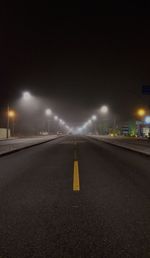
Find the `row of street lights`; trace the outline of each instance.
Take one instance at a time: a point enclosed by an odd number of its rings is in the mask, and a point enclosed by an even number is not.
[[[96,120],[98,119],[98,115],[94,114],[95,115],[92,115],[90,119],[86,120],[88,121],[84,123],[83,126],[79,127],[77,130],[77,132],[81,133],[87,131],[91,126],[91,125],[95,126],[95,133],[96,131]],[[149,114],[148,110],[147,110],[144,108],[140,108],[136,110],[136,115],[139,119],[140,117],[140,121],[150,125],[150,115],[147,114]],[[99,108],[98,113],[99,114],[103,115],[103,116],[108,114],[109,113],[109,109],[108,106],[104,105]],[[114,119],[114,124],[115,124],[115,120],[117,119]],[[115,129],[115,125],[114,126]]]
[[[65,121],[60,118],[56,115],[54,115],[53,114],[52,110],[48,108],[45,110],[45,114],[48,118],[48,134],[49,132],[49,122],[50,122],[49,118],[53,115],[53,116],[54,120],[59,122],[57,123],[60,124],[62,126],[64,126],[62,127],[68,131],[71,131],[71,128],[67,125]]]
[[[45,115],[47,116],[48,120],[47,119],[48,126],[47,130],[49,135],[50,120],[50,117],[54,117],[52,118],[57,122],[58,120],[58,124],[62,126],[63,128],[64,129],[68,131],[72,130],[71,129],[66,123],[66,122],[57,116],[58,115],[53,114],[52,110],[50,108],[46,108],[48,109],[45,109]],[[23,98],[24,100],[29,101],[31,98],[31,94],[28,92],[24,92],[23,94]]]
[[[50,119],[50,117],[54,117],[53,118],[62,128],[68,132],[71,131],[71,128],[67,125],[65,121],[58,117],[57,115],[53,114],[52,110],[50,108],[46,108],[48,109],[45,109],[45,114],[48,119],[47,122],[48,122],[48,126],[47,130],[49,135]],[[7,123],[6,138],[9,138],[10,132],[10,119],[12,122],[12,135],[14,136],[15,125],[15,121],[16,113],[14,110],[10,109],[9,105],[8,104],[7,111]],[[24,93],[23,91],[22,98],[23,102],[27,105],[30,103],[28,102],[32,103],[33,96],[32,96],[30,92],[26,91]]]
[[[90,119],[87,120],[83,125],[84,126],[79,127],[77,130],[78,133],[84,132],[86,130],[93,124],[95,127],[95,132],[96,130],[96,121],[98,117],[96,114],[93,114]],[[109,110],[108,106],[104,105],[100,107],[98,111],[98,114],[107,115],[107,114],[109,111]]]
[[[95,133],[96,131],[96,120],[98,119],[98,115],[100,114],[104,116],[103,117],[107,115],[109,113],[109,109],[108,106],[104,105],[100,107],[97,113],[98,114],[94,114],[83,124],[84,125],[76,129],[75,132],[79,133],[87,131],[91,126],[91,125],[95,126]],[[57,123],[58,121],[58,127],[60,124],[60,128],[61,127],[68,132],[75,131],[67,125],[63,120],[53,113],[51,109],[50,108],[46,108],[44,112],[45,112],[45,116],[47,117],[47,131],[49,135],[50,119],[51,116]],[[14,137],[15,123],[16,112],[10,108],[8,104],[7,111],[7,136],[5,137],[9,138],[9,134],[10,121],[12,121],[12,134]],[[140,108],[136,111],[136,115],[143,121],[145,121],[146,124],[150,124],[150,116],[146,116],[147,112],[148,111],[144,108]],[[34,96],[32,96],[30,92],[26,91],[22,93],[22,103],[25,103],[26,106],[30,104],[34,103]]]

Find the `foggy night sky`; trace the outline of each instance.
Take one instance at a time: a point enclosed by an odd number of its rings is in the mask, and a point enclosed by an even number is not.
[[[21,3],[20,5],[4,6],[1,9],[1,14],[0,35],[1,39],[0,48],[0,85],[1,89],[0,98],[0,102],[3,106],[9,102],[11,102],[20,97],[21,92],[26,89],[32,92],[33,95],[40,96],[49,100],[49,106],[64,117],[65,121],[78,122],[85,121],[95,110],[103,104],[108,104],[113,111],[126,119],[131,115],[135,107],[144,104],[149,104],[150,100],[150,96],[142,96],[141,91],[142,84],[150,84],[150,17],[148,16],[150,9],[135,5],[115,6],[103,9],[96,7],[91,9],[89,5],[86,10],[80,6],[75,8],[50,8],[46,3],[42,5],[26,5]]]

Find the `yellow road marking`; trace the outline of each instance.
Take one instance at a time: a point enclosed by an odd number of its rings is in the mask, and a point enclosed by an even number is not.
[[[80,191],[80,187],[79,174],[79,170],[78,161],[75,160],[74,163],[74,167],[73,182],[73,191]]]

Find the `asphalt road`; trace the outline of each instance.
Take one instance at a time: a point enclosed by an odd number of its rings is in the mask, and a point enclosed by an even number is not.
[[[79,137],[67,136],[65,137],[0,158],[0,258],[72,258],[119,258],[130,257],[143,258],[150,257],[150,159],[141,155],[122,149],[85,137]],[[74,160],[79,163],[76,171],[79,177],[74,180],[79,180],[80,187],[80,191],[73,191],[74,166]]]

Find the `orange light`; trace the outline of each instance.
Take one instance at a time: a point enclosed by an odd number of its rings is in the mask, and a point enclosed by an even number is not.
[[[145,109],[141,108],[139,110],[138,108],[137,114],[138,116],[143,117],[146,113]]]
[[[12,118],[15,117],[15,112],[12,110],[11,109],[8,113],[8,116]]]

